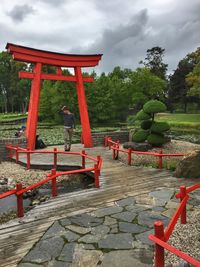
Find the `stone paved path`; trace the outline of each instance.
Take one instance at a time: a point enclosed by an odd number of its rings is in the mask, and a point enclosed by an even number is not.
[[[135,197],[129,197],[116,201],[114,205],[107,207],[98,209],[92,212],[68,217],[55,221],[51,227],[46,232],[40,240],[22,260],[18,267],[93,267],[97,266],[102,267],[133,267],[152,266],[153,256],[153,246],[147,235],[153,232],[153,223],[157,220],[162,220],[166,225],[178,204],[174,197],[175,190],[163,188],[163,189],[155,191]],[[191,199],[187,209],[191,209],[197,204],[194,199]]]
[[[182,184],[189,186],[198,182],[198,180],[174,178],[171,172],[148,168],[128,166],[121,162],[112,160],[112,152],[102,147],[96,147],[92,149],[86,149],[89,155],[101,155],[103,159],[100,181],[100,189],[93,188],[61,195],[37,206],[26,214],[24,218],[14,220],[0,227],[0,267],[13,267],[17,266],[24,267],[56,267],[65,266],[90,267],[101,266],[116,267],[151,266],[153,256],[152,247],[147,237],[151,233],[154,221],[161,218],[166,223],[174,212],[177,203],[173,197],[174,191]],[[59,164],[70,165],[80,164],[80,157],[67,157],[61,154],[58,158]],[[31,156],[33,164],[52,164],[52,157],[36,154]],[[73,149],[78,152],[83,148],[79,145],[74,145]],[[88,160],[86,166],[90,166],[95,163]],[[198,204],[194,202],[192,206]]]

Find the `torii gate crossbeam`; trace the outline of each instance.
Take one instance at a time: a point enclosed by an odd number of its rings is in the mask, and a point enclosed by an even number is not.
[[[93,147],[91,132],[86,99],[84,88],[84,82],[92,82],[95,80],[91,77],[83,77],[82,74],[81,67],[92,67],[98,65],[99,62],[103,54],[87,55],[77,55],[57,53],[48,51],[40,50],[28,47],[20,46],[15,44],[7,43],[6,48],[10,54],[12,54],[13,59],[34,64],[34,68],[32,73],[28,72],[19,72],[19,78],[25,78],[32,79],[31,89],[28,113],[27,126],[27,148],[31,149],[35,149],[36,132],[37,130],[38,116],[40,93],[40,88],[41,80],[55,80],[76,82],[76,86],[78,98],[79,109],[82,128],[82,135],[85,148],[86,147]],[[48,74],[42,73],[42,65],[49,65],[56,66],[57,70],[56,74]],[[74,68],[75,76],[70,76],[62,75],[61,67],[69,67]]]

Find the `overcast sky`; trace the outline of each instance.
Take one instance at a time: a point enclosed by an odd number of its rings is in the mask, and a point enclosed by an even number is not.
[[[67,53],[85,54],[102,53],[103,55],[100,65],[94,68],[98,72],[105,72],[112,71],[114,66],[118,66],[134,69],[139,66],[138,62],[145,58],[146,50],[155,46],[160,46],[166,50],[165,55],[164,62],[169,65],[169,72],[175,69],[180,59],[200,46],[200,0],[89,0],[0,0],[0,50],[4,50],[6,43],[9,42],[41,49]]]

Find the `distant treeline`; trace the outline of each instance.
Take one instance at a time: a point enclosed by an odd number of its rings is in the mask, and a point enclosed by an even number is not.
[[[169,76],[166,75],[168,65],[163,62],[165,50],[160,47],[154,47],[147,50],[146,56],[144,60],[140,62],[140,67],[135,70],[129,69],[121,69],[119,66],[114,68],[112,72],[98,75],[94,72],[92,74],[84,73],[87,76],[93,76],[95,80],[94,83],[85,83],[85,87],[87,102],[91,123],[107,123],[117,121],[125,121],[128,115],[136,112],[142,107],[144,103],[150,99],[157,99],[166,103],[169,111],[179,111],[186,112],[192,109],[196,112],[200,110],[200,49],[185,56],[179,63],[174,73]],[[18,79],[18,71],[32,71],[33,65],[14,61],[7,52],[0,52],[0,112],[26,112],[28,107],[31,81],[26,79]],[[79,114],[77,99],[76,88],[74,82],[48,81],[43,81],[41,85],[40,116],[43,120],[58,122],[60,121],[59,110],[64,105],[68,105],[78,118]],[[43,66],[43,72],[48,73],[55,73],[55,68],[50,66]],[[62,73],[70,75],[68,70],[64,69]]]

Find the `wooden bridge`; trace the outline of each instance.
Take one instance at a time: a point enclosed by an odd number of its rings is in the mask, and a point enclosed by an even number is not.
[[[16,219],[0,226],[0,267],[11,267],[16,266],[19,261],[24,257],[31,248],[42,236],[45,232],[55,220],[65,217],[94,210],[100,207],[112,205],[114,201],[130,196],[135,196],[147,193],[156,189],[164,187],[169,188],[177,188],[183,184],[187,186],[194,184],[192,180],[179,179],[172,176],[171,172],[150,168],[128,166],[120,161],[113,161],[111,151],[102,147],[98,147],[90,149],[86,149],[87,154],[95,156],[100,154],[103,159],[103,164],[100,179],[100,189],[92,188],[61,195],[42,204],[29,211],[23,219]],[[68,165],[80,165],[80,158],[71,157],[67,158],[63,155],[58,156],[58,162]],[[53,160],[43,155],[35,154],[31,156],[31,162],[38,164],[47,164]],[[83,149],[78,145],[74,145],[73,149],[76,151]],[[87,161],[86,166],[90,167],[93,162]],[[20,155],[20,160],[25,162],[25,157]]]

